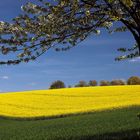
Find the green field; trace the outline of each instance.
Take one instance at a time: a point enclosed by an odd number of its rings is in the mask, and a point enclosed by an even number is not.
[[[140,139],[139,135],[138,137],[138,133],[140,126],[140,122],[137,117],[137,115],[140,111],[140,106],[134,106],[132,107],[119,109],[107,111],[97,112],[86,114],[72,116],[61,118],[42,120],[27,121],[23,120],[17,121],[19,120],[2,119],[1,117],[0,122],[0,140],[60,140],[93,140],[136,140]]]

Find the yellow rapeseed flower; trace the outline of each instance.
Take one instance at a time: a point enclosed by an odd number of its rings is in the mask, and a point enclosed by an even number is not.
[[[46,90],[30,91],[20,92],[10,93],[0,94],[0,115],[15,117],[31,117],[50,116],[54,116],[68,114],[87,112],[98,111],[109,109],[117,108],[135,105],[140,105],[140,86],[108,86],[106,87],[97,87],[75,88],[64,89],[50,90]]]

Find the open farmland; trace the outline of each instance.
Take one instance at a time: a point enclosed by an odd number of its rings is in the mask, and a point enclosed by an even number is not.
[[[112,86],[108,87],[98,87],[76,88],[65,89],[53,90],[44,90],[32,91],[18,92],[12,93],[0,94],[0,116],[22,118],[30,118],[53,117],[57,117],[70,114],[75,114],[89,112],[100,111],[110,109],[120,108],[130,106],[140,105],[140,86]]]
[[[137,116],[138,113],[140,113],[140,86],[113,86],[111,87],[98,87],[76,88],[67,89],[51,90],[47,90],[31,91],[0,94],[0,140],[94,140],[139,140],[140,138],[139,132],[140,126],[140,122]],[[59,117],[55,118],[51,119],[51,117]],[[69,115],[71,114],[78,114],[76,115]],[[61,117],[66,115],[67,117]]]

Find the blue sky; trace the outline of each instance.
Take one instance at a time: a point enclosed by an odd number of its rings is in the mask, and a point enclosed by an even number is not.
[[[119,79],[126,79],[131,76],[135,75],[140,77],[140,60],[138,57],[137,59],[118,62],[114,62],[114,58],[119,55],[117,48],[126,46],[131,47],[134,43],[133,38],[130,33],[117,33],[110,36],[107,32],[102,34],[98,36],[92,36],[74,48],[69,51],[65,52],[56,52],[51,50],[41,57],[35,61],[27,64],[22,64],[14,66],[0,66],[0,92],[17,91],[28,90],[43,89],[47,89],[52,82],[56,80],[60,80],[64,81],[68,85],[75,85],[78,81],[83,80],[87,81],[96,79],[98,81],[106,79],[106,80]],[[0,21],[9,21],[17,15],[21,13],[20,9],[22,2],[26,2],[26,0],[21,1],[19,0],[2,0],[0,3]],[[0,53],[0,59],[2,59],[2,55]]]

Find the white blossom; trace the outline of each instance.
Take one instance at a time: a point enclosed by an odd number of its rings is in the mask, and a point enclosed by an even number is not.
[[[5,25],[5,22],[1,21],[0,20],[0,25],[3,26]]]
[[[97,30],[96,33],[98,35],[100,35],[101,31],[99,30]]]

